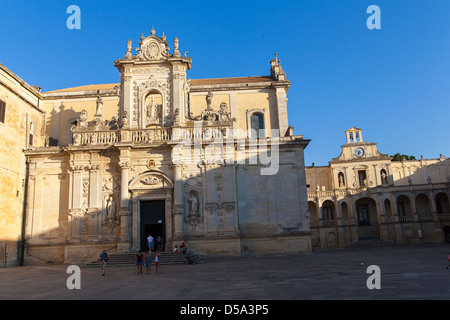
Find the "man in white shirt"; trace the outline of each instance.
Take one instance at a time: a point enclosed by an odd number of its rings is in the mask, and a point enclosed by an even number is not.
[[[147,239],[147,244],[148,248],[152,251],[154,251],[154,240],[152,236],[151,235],[150,233],[149,236]]]

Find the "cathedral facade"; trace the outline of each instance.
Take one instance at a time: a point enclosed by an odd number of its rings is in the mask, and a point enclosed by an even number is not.
[[[127,41],[125,55],[113,63],[120,73],[120,82],[69,88],[46,92],[28,84],[0,63],[0,226],[1,238],[0,263],[4,265],[91,262],[103,250],[113,253],[128,253],[145,249],[147,236],[160,237],[166,251],[184,243],[197,254],[239,256],[250,254],[293,253],[310,253],[313,249],[351,246],[366,239],[403,243],[450,242],[450,164],[447,158],[393,161],[391,157],[378,151],[375,143],[362,141],[362,129],[352,128],[346,131],[346,140],[340,156],[331,160],[328,166],[304,167],[304,150],[311,141],[293,133],[293,127],[288,125],[287,96],[290,83],[276,56],[270,63],[270,76],[200,79],[191,80],[187,76],[193,59],[180,52],[178,39],[174,38],[171,52],[164,34],[159,37],[153,28],[149,36],[142,36],[135,54],[131,51],[132,41]]]
[[[290,83],[278,60],[273,59],[270,64],[271,76],[192,80],[187,78],[192,58],[180,53],[178,39],[174,40],[172,53],[164,35],[158,37],[153,29],[148,37],[141,37],[136,55],[131,52],[132,42],[128,41],[125,56],[113,63],[120,73],[120,83],[84,86],[40,93],[39,107],[45,115],[41,145],[28,146],[25,152],[27,169],[24,222],[24,264],[59,263],[80,263],[94,259],[105,248],[111,253],[135,252],[144,249],[149,235],[162,237],[166,251],[183,242],[196,253],[208,255],[242,255],[247,253],[294,252],[311,252],[311,246],[303,152],[309,141],[293,134],[287,118],[287,93]]]

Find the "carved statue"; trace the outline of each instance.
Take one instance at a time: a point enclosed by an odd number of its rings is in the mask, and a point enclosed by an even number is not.
[[[102,118],[103,114],[103,100],[99,94],[96,102],[97,104],[96,112],[95,116],[101,116]]]
[[[207,110],[212,110],[212,105],[211,107],[213,95],[211,91],[209,91],[206,97],[207,107],[206,111]]]
[[[198,200],[196,196],[192,194],[191,193],[190,199],[191,200],[189,200],[191,204],[190,207],[190,216],[197,216],[199,215],[198,210]]]
[[[344,187],[344,179],[343,175],[339,175],[339,187]]]
[[[387,184],[386,172],[385,174],[384,169],[381,173],[382,184]]]
[[[88,123],[88,115],[86,110],[84,108],[81,112],[80,117],[79,127],[86,127]]]
[[[148,116],[147,123],[150,124],[159,124],[159,120],[161,116],[161,106],[157,104],[154,97],[152,97],[150,102],[148,106],[147,107],[147,118]]]
[[[114,197],[111,195],[110,195],[107,200],[106,204],[107,214],[107,218],[115,218],[116,216],[116,205]]]
[[[220,121],[231,121],[231,113],[228,112],[228,106],[226,102],[222,102],[220,105],[219,118]]]
[[[147,116],[151,117],[149,118],[154,118],[156,115],[157,109],[157,105],[154,99],[154,97],[152,97],[151,101],[148,106],[147,109]]]

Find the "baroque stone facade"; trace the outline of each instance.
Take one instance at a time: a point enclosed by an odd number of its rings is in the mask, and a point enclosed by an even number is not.
[[[295,252],[311,252],[311,247],[303,152],[309,141],[292,134],[292,127],[288,127],[286,97],[290,83],[278,61],[271,60],[271,76],[196,80],[187,79],[187,72],[191,67],[191,58],[180,54],[178,39],[174,40],[173,52],[169,52],[168,44],[164,35],[158,37],[153,29],[150,36],[141,37],[136,55],[132,54],[129,39],[125,56],[114,63],[120,73],[120,84],[86,86],[42,93],[41,107],[46,111],[46,131],[48,144],[25,150],[28,164],[28,195],[25,217],[25,264],[90,262],[103,248],[113,252],[133,252],[145,248],[145,240],[149,233],[162,236],[167,251],[184,241],[195,253],[217,255],[241,255],[246,253]]]
[[[367,238],[404,243],[441,242],[450,240],[450,166],[447,158],[394,161],[389,156],[379,153],[375,143],[363,142],[361,129],[353,128],[346,131],[347,143],[342,146],[342,154],[324,167],[304,167],[304,150],[310,141],[294,134],[287,117],[287,93],[290,83],[277,58],[270,60],[270,76],[206,79],[188,79],[187,74],[191,67],[191,58],[180,53],[179,40],[175,37],[171,53],[165,35],[159,36],[152,28],[151,35],[141,37],[136,55],[131,52],[132,42],[128,40],[124,57],[113,63],[120,73],[120,83],[89,85],[46,92],[29,85],[5,67],[0,64],[0,132],[2,136],[0,159],[0,199],[1,263],[15,264],[77,263],[90,262],[105,248],[111,253],[133,252],[143,249],[147,235],[162,236],[166,251],[184,242],[196,253],[212,255],[238,255],[280,252],[310,253],[313,248],[345,247]]]

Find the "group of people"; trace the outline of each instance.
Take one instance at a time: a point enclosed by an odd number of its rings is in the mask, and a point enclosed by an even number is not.
[[[155,242],[155,240],[150,233],[147,240],[145,255],[144,256],[140,250],[136,256],[136,260],[137,272],[138,274],[143,273],[143,266],[145,262],[146,272],[150,274],[151,268],[151,252],[155,252],[155,256],[154,261],[156,270],[154,271],[157,273],[162,273],[161,269],[160,260],[160,254],[163,248],[163,241],[162,236],[158,235]]]
[[[178,246],[175,246],[174,251],[176,253],[181,253],[186,254],[187,250],[187,248],[184,242],[180,245],[179,249]]]
[[[162,273],[161,269],[160,260],[160,254],[163,248],[163,240],[161,236],[157,237],[156,242],[151,235],[147,239],[147,247],[145,253],[141,251],[137,252],[136,259],[137,273],[139,274],[143,273],[143,267],[145,263],[147,273],[150,273],[151,269],[151,253],[155,251],[155,256],[154,261],[156,270],[154,271],[157,273]],[[101,267],[103,277],[105,274],[105,268],[109,258],[107,251],[103,250],[99,257],[98,261]]]
[[[162,273],[161,269],[160,260],[160,256],[163,246],[162,237],[158,236],[155,242],[154,238],[150,234],[147,240],[147,247],[144,253],[141,251],[137,252],[136,259],[137,273],[139,274],[143,273],[143,268],[145,264],[148,275],[151,271],[151,253],[155,252],[154,262],[156,267],[155,273]],[[107,251],[104,249],[99,258],[98,261],[101,266],[102,270],[102,276],[106,275],[105,274],[105,268],[109,258]],[[176,245],[173,252],[178,253],[186,254],[187,251],[187,247],[183,241],[179,248]]]
[[[148,274],[151,272],[151,250],[147,249],[144,256],[141,251],[139,251],[136,256],[137,274],[143,273],[143,265],[145,261],[145,264],[146,270]],[[157,249],[154,260],[156,271],[155,269],[155,273],[162,273],[160,263],[160,249]]]

